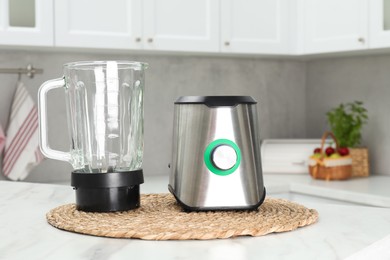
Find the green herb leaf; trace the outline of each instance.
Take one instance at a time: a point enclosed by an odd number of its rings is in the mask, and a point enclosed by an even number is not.
[[[326,114],[328,121],[328,123],[332,131],[339,143],[340,147],[353,147],[361,143],[361,132],[363,125],[367,123],[368,120],[367,109],[363,107],[363,102],[359,101],[354,101],[354,102],[345,104],[341,104],[337,107],[327,112]]]

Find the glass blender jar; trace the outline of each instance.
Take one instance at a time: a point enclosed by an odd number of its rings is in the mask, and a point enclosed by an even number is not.
[[[142,163],[143,153],[143,114],[144,72],[148,65],[142,62],[122,61],[85,61],[68,63],[63,66],[64,76],[58,79],[50,80],[42,84],[39,90],[38,97],[40,144],[42,153],[48,158],[70,162],[74,170],[71,176],[71,184],[76,192],[76,204],[78,210],[99,212],[120,211],[137,208],[140,204],[140,191],[139,186],[143,181]],[[48,143],[47,108],[47,92],[56,88],[63,88],[65,92],[67,111],[67,120],[71,143],[69,152],[60,151],[51,149]]]

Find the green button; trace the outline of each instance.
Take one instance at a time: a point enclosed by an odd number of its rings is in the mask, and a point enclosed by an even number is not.
[[[217,139],[209,144],[206,148],[204,154],[204,161],[207,168],[213,173],[217,175],[224,176],[226,176],[232,173],[239,167],[241,160],[241,152],[237,144],[232,141],[228,139]],[[216,147],[220,146],[222,145],[227,145],[233,148],[235,151],[237,155],[237,159],[236,163],[232,168],[225,170],[220,169],[215,166],[211,160],[211,158],[213,151]]]

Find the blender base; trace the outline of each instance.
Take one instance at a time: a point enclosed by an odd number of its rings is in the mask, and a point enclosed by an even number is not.
[[[136,171],[105,173],[87,173],[79,171],[73,171],[71,177],[71,184],[74,188],[76,193],[76,206],[77,210],[92,212],[105,212],[124,211],[134,209],[140,207],[140,185],[144,182],[142,170],[136,170]]]

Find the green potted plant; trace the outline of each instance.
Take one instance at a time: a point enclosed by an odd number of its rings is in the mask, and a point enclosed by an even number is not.
[[[363,102],[357,101],[348,103],[339,105],[339,106],[332,109],[326,114],[329,125],[340,146],[340,150],[343,149],[342,153],[348,152],[351,156],[353,161],[352,164],[352,176],[369,176],[368,153],[367,148],[356,147],[361,143],[361,132],[363,127],[368,121],[367,109],[363,107]]]

